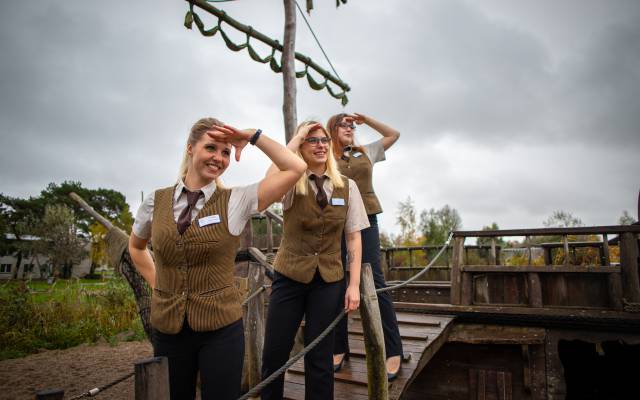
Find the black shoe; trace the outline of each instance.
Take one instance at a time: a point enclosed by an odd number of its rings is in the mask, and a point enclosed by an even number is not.
[[[346,352],[343,357],[341,361],[337,364],[333,364],[334,373],[340,371],[342,367],[345,360],[349,358],[349,354],[350,353]]]

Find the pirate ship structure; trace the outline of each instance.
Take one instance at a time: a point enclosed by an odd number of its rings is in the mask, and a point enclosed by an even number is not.
[[[400,247],[383,249],[383,267],[389,286],[394,285],[419,272],[422,278],[392,291],[405,352],[400,377],[387,385],[382,363],[371,362],[380,358],[381,326],[374,315],[349,314],[350,358],[335,376],[335,399],[547,399],[570,398],[633,398],[637,387],[632,366],[640,352],[640,334],[639,225],[483,231],[456,231],[436,263],[433,247]],[[278,248],[273,226],[283,223],[281,217],[268,210],[247,225],[236,260],[237,287],[246,294],[245,315],[246,355],[244,381],[246,391],[259,383],[265,305],[268,301],[271,263]],[[108,240],[110,259],[129,282],[135,294],[144,326],[149,329],[149,292],[132,265],[126,247],[127,235],[96,213],[78,197],[72,196],[109,229]],[[285,372],[285,396],[289,399],[304,399],[304,366],[300,359]],[[504,261],[507,251],[498,245],[498,238],[525,237],[522,256],[526,262],[513,266]],[[368,314],[365,299],[375,299],[375,293],[364,289],[362,312]],[[266,235],[253,234],[260,224],[266,224]],[[556,242],[535,241],[536,237],[560,239]],[[482,238],[481,245],[466,244],[473,238]],[[542,262],[535,258],[536,250],[543,254]]]

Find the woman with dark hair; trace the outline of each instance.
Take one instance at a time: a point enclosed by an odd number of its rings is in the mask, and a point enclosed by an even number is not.
[[[385,151],[395,143],[400,135],[398,131],[370,117],[359,113],[349,114],[342,113],[332,116],[327,123],[327,128],[334,143],[333,153],[341,173],[354,180],[362,196],[368,216],[370,227],[362,231],[362,262],[371,264],[376,289],[386,287],[385,278],[380,266],[380,245],[377,215],[383,211],[373,188],[372,180],[373,164],[385,160]],[[388,291],[378,294],[378,300],[382,321],[387,361],[386,366],[389,380],[395,379],[400,369],[403,350],[392,299]],[[338,372],[349,353],[347,323],[346,318],[336,327],[334,354],[334,370]],[[368,125],[382,135],[382,139],[363,146],[358,145],[355,139],[355,133],[356,125]],[[345,263],[346,253],[343,243],[342,258]]]
[[[193,125],[187,141],[178,180],[174,185],[154,191],[144,200],[137,213],[129,243],[130,255],[137,269],[153,290],[151,309],[152,340],[155,356],[167,356],[169,363],[170,394],[172,400],[195,399],[196,374],[200,371],[202,399],[235,399],[239,397],[244,353],[241,298],[234,285],[235,256],[240,243],[240,234],[253,213],[264,209],[280,198],[295,184],[306,169],[305,162],[283,146],[254,129],[239,130],[212,118],[202,118]],[[274,162],[274,171],[259,182],[248,186],[228,188],[222,186],[220,177],[229,166],[232,148],[235,148],[235,159],[239,162],[241,152],[249,142],[261,150]],[[150,239],[153,244],[154,258],[146,247]]]
[[[292,348],[295,336],[303,316],[305,320],[304,333],[305,346],[324,331],[336,317],[341,307],[350,312],[359,306],[359,285],[361,252],[360,231],[368,226],[365,209],[355,182],[339,174],[332,152],[331,138],[322,125],[316,122],[308,122],[300,125],[287,147],[298,154],[308,167],[307,171],[283,198],[284,222],[283,237],[274,262],[275,270],[266,323],[262,374],[265,379],[287,362]],[[305,400],[333,400],[333,370],[332,366],[333,336],[333,331],[305,356]],[[262,400],[279,400],[283,398],[284,375],[280,377],[262,391]],[[346,239],[346,248],[353,277],[345,291],[343,267],[340,258],[340,241],[344,231]],[[273,165],[267,174],[276,171]]]

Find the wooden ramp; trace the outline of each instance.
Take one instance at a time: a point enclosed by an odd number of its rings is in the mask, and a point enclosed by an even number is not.
[[[389,384],[389,400],[399,399],[406,389],[433,356],[447,340],[454,317],[450,316],[405,312],[398,312],[397,316],[405,354],[406,358],[403,362],[401,371],[397,379]],[[334,399],[368,399],[367,382],[367,374],[362,326],[359,315],[355,314],[349,321],[349,331],[350,359],[345,362],[341,370],[334,375],[335,382]],[[287,371],[285,378],[285,399],[304,400],[304,363],[301,359]]]

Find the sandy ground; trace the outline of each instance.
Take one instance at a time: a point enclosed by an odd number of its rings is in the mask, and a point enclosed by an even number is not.
[[[35,394],[39,391],[49,389],[63,389],[65,393],[65,399],[78,395],[95,387],[105,385],[126,374],[133,371],[133,366],[135,362],[152,356],[152,347],[148,341],[142,342],[122,342],[114,346],[105,343],[93,345],[83,345],[64,350],[49,350],[18,359],[0,361],[0,399],[35,399]],[[134,399],[134,378],[132,377],[108,389],[94,397],[98,399]]]

